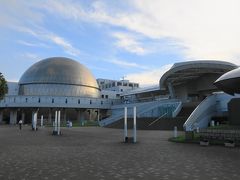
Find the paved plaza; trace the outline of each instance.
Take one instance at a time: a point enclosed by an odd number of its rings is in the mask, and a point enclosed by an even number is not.
[[[51,136],[51,128],[41,128],[36,132],[30,131],[30,126],[26,126],[20,131],[17,126],[0,126],[0,180],[11,179],[21,180],[26,179],[59,179],[80,179],[84,180],[93,179],[101,180],[106,179],[112,180],[117,179],[127,179],[132,180],[137,179],[163,179],[161,180],[174,179],[239,179],[240,175],[240,148],[227,148],[220,146],[201,147],[197,144],[184,144],[169,142],[167,139],[172,136],[172,132],[168,131],[137,131],[137,137],[138,143],[134,144],[125,144],[122,142],[123,138],[123,134],[122,130],[96,127],[70,128],[72,129],[62,128],[63,136]]]

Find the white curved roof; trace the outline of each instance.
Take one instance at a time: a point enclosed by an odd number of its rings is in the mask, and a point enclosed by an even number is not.
[[[232,63],[227,62],[223,61],[207,60],[200,60],[196,61],[188,61],[184,62],[176,63],[162,76],[159,83],[160,87],[160,89],[165,89],[167,86],[168,82],[170,82],[174,85],[178,85],[183,83],[189,80],[193,80],[196,79],[205,74],[219,74],[219,76],[225,73],[238,67],[238,66]]]

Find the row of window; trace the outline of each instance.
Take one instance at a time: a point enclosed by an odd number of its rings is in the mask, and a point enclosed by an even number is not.
[[[53,97],[51,101],[53,103],[55,103],[55,99]],[[38,99],[38,103],[41,103],[41,99],[39,97]],[[65,99],[65,104],[67,104],[68,103],[68,99]],[[27,103],[28,102],[28,98],[25,98],[25,102]],[[92,104],[92,100],[89,100],[89,104]],[[16,102],[16,98],[14,98],[13,102],[14,100],[14,104]],[[79,98],[77,102],[78,102],[79,105],[80,103],[80,99]],[[4,104],[6,102],[5,98],[4,100]],[[104,98],[104,95],[102,95],[102,98]],[[106,98],[108,98],[108,95],[106,95]],[[103,104],[103,101],[101,101],[101,104]],[[113,105],[113,102],[112,103]]]
[[[139,84],[133,83],[128,83],[116,82],[118,83],[113,82],[111,83],[105,84],[101,84],[101,88],[103,89],[108,88],[119,86],[123,86],[134,87],[139,87]]]

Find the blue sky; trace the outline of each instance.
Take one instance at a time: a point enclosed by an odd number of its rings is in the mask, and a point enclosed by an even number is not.
[[[145,0],[81,0],[77,1],[49,0],[34,1],[22,0],[0,0],[0,70],[9,81],[18,81],[26,69],[36,62],[45,58],[56,56],[62,56],[72,58],[87,66],[93,73],[96,78],[121,79],[123,76],[132,81],[138,82],[143,86],[157,84],[162,74],[171,67],[173,63],[181,61],[196,60],[223,60],[235,63],[240,65],[240,21],[239,0]]]

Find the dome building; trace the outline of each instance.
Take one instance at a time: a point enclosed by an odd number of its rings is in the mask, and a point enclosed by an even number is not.
[[[239,86],[235,84],[239,81],[239,70],[237,65],[228,62],[204,60],[182,62],[176,63],[166,72],[162,76],[159,82],[159,86],[143,88],[138,89],[138,84],[123,80],[119,81],[104,79],[98,79],[98,86],[96,79],[86,67],[78,62],[68,58],[58,57],[52,57],[40,61],[34,64],[25,71],[17,84],[8,82],[9,92],[0,103],[0,122],[5,121],[6,123],[15,124],[21,119],[26,123],[31,123],[37,117],[38,121],[43,118],[45,123],[51,124],[54,120],[56,111],[61,111],[61,121],[63,124],[68,120],[78,122],[82,124],[88,121],[94,121],[98,122],[100,126],[122,127],[125,114],[124,110],[126,106],[129,108],[127,116],[131,118],[133,115],[133,107],[136,106],[136,116],[141,119],[138,122],[138,128],[147,129],[151,128],[156,129],[166,128],[173,129],[174,125],[180,129],[184,127],[187,131],[193,130],[197,127],[206,127],[212,118],[224,118],[228,115],[227,108],[227,102],[233,97],[217,92],[219,91],[215,85],[223,87],[221,89],[231,94],[239,92]],[[161,121],[156,122],[155,120],[161,118]],[[170,125],[169,118],[173,119]],[[164,126],[160,123],[166,122]]]
[[[32,117],[34,113],[38,113],[38,120],[42,115],[47,123],[51,123],[54,119],[55,110],[61,111],[63,122],[69,120],[77,120],[81,123],[88,120],[92,121],[97,120],[103,116],[105,111],[110,108],[111,105],[115,103],[114,100],[100,98],[100,90],[96,80],[92,73],[85,66],[74,60],[62,57],[52,57],[40,61],[34,64],[23,73],[18,83],[9,83],[10,91],[0,103],[0,121],[4,119],[9,119],[9,124],[15,124],[20,118],[26,123],[32,121]]]
[[[95,78],[92,74],[86,67],[79,63],[75,61],[68,58],[58,57],[53,57],[55,58],[50,58],[40,61],[33,65],[24,73],[20,79],[19,84],[19,95],[27,95],[34,96],[38,95],[45,96],[73,96],[99,98],[99,88]]]

